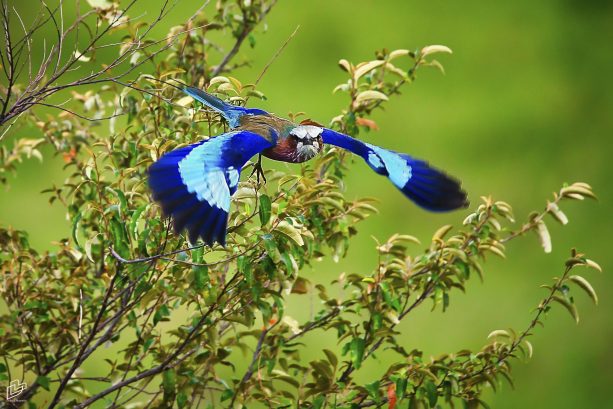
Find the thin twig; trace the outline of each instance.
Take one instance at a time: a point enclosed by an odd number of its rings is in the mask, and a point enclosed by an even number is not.
[[[268,327],[264,326],[260,335],[255,349],[254,350],[251,361],[247,369],[240,382],[236,388],[229,407],[234,407],[234,403],[244,384],[249,381],[255,371],[255,365],[258,360],[261,353],[264,341],[268,333],[278,324],[279,320],[278,320]]]
[[[459,382],[464,381],[484,373],[493,368],[497,367],[507,359],[512,356],[519,345],[528,337],[539,322],[541,316],[552,302],[556,294],[555,293],[559,291],[574,265],[567,265],[563,274],[551,288],[547,297],[541,301],[537,309],[537,312],[528,326],[503,354],[498,358],[497,362],[491,363],[485,366],[476,372],[460,377]]]
[[[275,5],[277,0],[274,0],[266,7],[258,17],[260,18],[253,22],[249,22],[249,17],[245,8],[242,8],[243,16],[243,20],[242,22],[243,26],[241,31],[237,37],[235,43],[231,49],[223,58],[219,65],[217,65],[210,75],[213,77],[217,76],[223,72],[226,66],[235,55],[236,55],[245,39],[246,39],[253,30],[265,17]]]
[[[212,304],[206,312],[191,329],[183,341],[166,359],[156,366],[123,381],[119,382],[87,399],[83,402],[75,406],[75,409],[82,409],[90,405],[94,402],[102,398],[115,391],[140,380],[146,378],[159,374],[178,365],[190,356],[196,350],[181,357],[180,355],[193,339],[196,334],[200,332],[211,314],[216,311],[222,298],[227,292],[230,286],[239,275],[239,273],[235,273],[229,281],[227,281],[217,297],[216,302]]]
[[[64,376],[48,408],[48,409],[52,409],[58,404],[63,392],[74,373],[82,363],[82,358],[87,348],[94,338],[97,332],[98,325],[106,311],[108,305],[107,303],[113,290],[116,279],[120,276],[121,268],[118,268],[109,285],[102,301],[102,305],[97,315],[93,325],[87,338],[81,347],[71,367]]]
[[[300,28],[299,24],[292,33],[285,41],[281,46],[267,63],[259,74],[254,83],[254,88],[257,88],[257,86],[270,67],[276,60],[280,55],[295,36]],[[245,102],[248,102],[249,96],[245,97]]]

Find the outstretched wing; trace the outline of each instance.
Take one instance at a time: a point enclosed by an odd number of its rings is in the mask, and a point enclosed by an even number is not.
[[[420,206],[431,211],[448,211],[468,206],[466,194],[462,189],[459,181],[441,171],[430,166],[427,162],[412,158],[408,155],[387,150],[358,140],[346,135],[324,128],[321,134],[324,143],[334,145],[350,151],[362,157],[373,170],[379,174],[387,176],[394,185],[406,196]]]
[[[245,131],[239,131],[228,133],[169,152],[163,156],[149,168],[149,184],[152,190],[154,200],[159,202],[165,214],[172,216],[176,233],[187,229],[190,242],[195,242],[200,236],[209,246],[218,241],[224,246],[231,195],[236,191],[242,167],[251,157],[272,145],[269,141],[257,134]]]

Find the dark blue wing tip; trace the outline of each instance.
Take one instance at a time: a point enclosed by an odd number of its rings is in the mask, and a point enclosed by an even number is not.
[[[209,205],[205,202],[199,202],[191,209],[183,210],[179,207],[169,211],[173,218],[175,231],[178,233],[185,231],[190,243],[194,244],[200,239],[205,243],[212,247],[216,242],[223,246],[225,245],[227,218],[228,220],[228,213],[221,209]]]
[[[409,159],[412,170],[412,176],[401,190],[403,193],[421,207],[430,211],[441,212],[457,210],[463,208],[467,208],[469,203],[466,192],[462,189],[460,181],[442,171],[432,167],[426,162],[410,158],[404,155],[401,155]]]
[[[176,166],[166,166],[163,158],[149,167],[149,185],[152,191],[152,198],[160,204],[164,215],[172,218],[175,232],[180,233],[186,230],[190,243],[196,243],[199,238],[212,247],[216,242],[225,245],[226,226],[228,218],[228,213],[222,209],[212,206],[205,201],[200,201],[194,193],[190,193],[182,182]]]

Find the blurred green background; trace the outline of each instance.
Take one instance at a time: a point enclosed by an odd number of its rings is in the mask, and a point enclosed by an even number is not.
[[[235,74],[244,83],[253,82],[265,64],[299,24],[299,32],[258,85],[269,99],[258,106],[281,115],[301,111],[324,124],[347,104],[346,95],[332,95],[331,89],[347,77],[336,65],[341,57],[356,63],[374,58],[375,49],[416,48],[431,44],[444,44],[453,49],[454,55],[440,55],[446,76],[433,69],[419,72],[418,79],[373,116],[381,130],[361,135],[370,142],[424,158],[461,178],[474,206],[484,194],[512,203],[518,220],[524,220],[531,210],[540,210],[552,193],[565,182],[582,181],[590,183],[601,200],[563,205],[571,223],[563,227],[549,221],[553,242],[553,254],[544,255],[535,236],[509,243],[508,260],[488,259],[484,282],[470,281],[466,294],[453,293],[449,311],[430,313],[428,304],[407,319],[400,328],[405,349],[421,348],[427,356],[482,346],[490,330],[510,327],[521,330],[526,327],[544,291],[538,287],[560,272],[573,245],[601,264],[606,274],[584,272],[601,297],[597,308],[583,295],[577,297],[581,320],[578,327],[561,307],[550,313],[532,340],[536,354],[529,363],[514,361],[515,391],[505,384],[498,392],[484,396],[493,408],[537,407],[542,408],[613,408],[613,329],[612,246],[613,185],[610,180],[613,128],[613,2],[601,1],[540,1],[488,2],[314,0],[279,2],[267,20],[268,32],[258,32],[256,48],[243,47],[238,57],[252,59],[252,67],[239,69]],[[440,215],[426,213],[406,201],[390,184],[385,182],[356,160],[346,181],[348,197],[375,196],[380,200],[380,213],[362,223],[346,258],[337,263],[324,259],[302,273],[319,282],[329,282],[342,272],[369,272],[376,264],[375,239],[384,240],[395,232],[413,234],[427,244],[434,230],[445,223],[459,225],[467,212]],[[47,154],[42,164],[33,159],[20,165],[19,172],[0,193],[0,223],[29,231],[33,245],[42,250],[53,248],[52,242],[71,234],[62,207],[49,205],[41,190],[63,181],[62,161]],[[202,2],[182,0],[164,25],[164,30],[187,19]],[[302,318],[311,309],[318,310],[316,297],[290,298],[288,314]],[[364,372],[375,373],[390,356],[384,354],[367,365]],[[309,340],[315,352],[332,340],[320,335]]]

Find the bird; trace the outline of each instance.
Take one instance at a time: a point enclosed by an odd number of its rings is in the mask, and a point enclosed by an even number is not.
[[[236,192],[242,168],[253,157],[258,154],[277,161],[292,163],[301,163],[309,160],[321,153],[325,145],[332,145],[349,151],[362,158],[373,171],[388,178],[407,198],[428,211],[441,212],[459,209],[468,205],[466,192],[462,189],[460,181],[422,160],[368,143],[320,125],[310,120],[297,123],[274,115],[263,110],[230,104],[213,95],[194,87],[185,86],[180,89],[194,99],[220,114],[230,127],[227,132],[166,153],[148,168],[148,177],[153,199],[159,203],[165,215],[172,217],[175,232],[180,233],[186,229],[190,243],[196,243],[200,237],[206,245],[213,246],[216,242],[225,247],[231,196]]]

